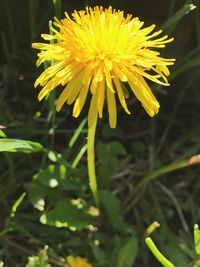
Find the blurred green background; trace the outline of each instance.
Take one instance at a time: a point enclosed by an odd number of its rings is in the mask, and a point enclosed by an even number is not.
[[[187,160],[199,153],[200,147],[200,33],[200,0],[144,0],[82,1],[18,0],[0,0],[0,137],[8,141],[0,144],[0,265],[9,267],[18,266],[48,266],[47,259],[52,266],[65,266],[65,258],[71,254],[86,257],[94,266],[103,267],[160,266],[151,255],[144,241],[146,230],[155,220],[162,226],[153,233],[153,238],[162,251],[173,261],[176,267],[197,266],[198,259],[194,251],[192,232],[194,224],[200,222],[200,169],[198,165],[188,166]],[[64,18],[64,10],[69,13],[94,5],[111,6],[139,17],[147,26],[154,23],[165,32],[176,39],[161,52],[164,57],[176,58],[176,64],[171,68],[170,87],[165,88],[150,84],[158,98],[161,106],[159,114],[151,120],[135,99],[129,99],[128,104],[133,113],[130,117],[118,107],[118,127],[113,130],[109,128],[107,115],[105,111],[103,120],[99,120],[96,141],[96,166],[102,206],[101,217],[97,216],[88,185],[85,147],[87,131],[86,110],[77,120],[71,117],[71,107],[67,107],[55,116],[54,105],[47,100],[39,104],[37,100],[38,89],[34,89],[33,84],[43,67],[35,69],[36,53],[31,47],[31,43],[41,41],[40,33],[48,33],[48,22],[56,15]],[[33,263],[27,258],[38,254],[41,249],[41,255],[32,259]]]

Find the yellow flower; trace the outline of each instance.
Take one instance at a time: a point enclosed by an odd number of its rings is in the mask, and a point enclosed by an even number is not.
[[[142,28],[144,23],[137,18],[130,15],[124,16],[124,12],[114,10],[110,6],[107,10],[99,6],[73,13],[71,19],[67,13],[65,13],[65,18],[59,21],[56,17],[52,30],[55,35],[47,34],[42,34],[43,39],[50,41],[54,39],[54,43],[33,43],[32,47],[41,50],[38,54],[37,66],[46,61],[51,61],[55,62],[53,66],[48,67],[39,77],[35,83],[35,87],[39,85],[43,87],[38,96],[39,100],[43,99],[49,92],[58,86],[65,86],[58,99],[56,108],[59,112],[64,103],[70,104],[74,103],[73,112],[73,117],[78,117],[84,105],[89,91],[91,95],[91,99],[88,116],[89,127],[92,126],[97,116],[102,118],[104,103],[106,99],[109,116],[109,123],[112,128],[116,127],[117,114],[116,107],[116,95],[120,103],[126,112],[130,114],[126,104],[126,99],[129,95],[128,90],[124,87],[124,82],[129,84],[131,90],[151,117],[157,114],[160,106],[144,78],[146,78],[156,83],[167,86],[169,85],[166,77],[169,73],[168,66],[174,64],[174,59],[168,59],[161,57],[158,48],[164,48],[166,43],[172,42],[173,38],[169,39],[167,35],[154,39],[163,32],[161,30],[152,32],[156,25]]]
[[[67,259],[67,266],[65,267],[92,267],[92,265],[88,263],[86,259],[79,257],[68,256]]]

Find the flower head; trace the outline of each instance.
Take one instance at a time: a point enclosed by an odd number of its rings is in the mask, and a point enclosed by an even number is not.
[[[79,257],[68,256],[67,259],[67,263],[66,267],[91,267],[93,266],[89,263],[88,263],[86,259]]]
[[[115,128],[117,119],[116,97],[126,112],[130,114],[125,99],[130,95],[123,83],[128,83],[132,92],[141,103],[144,108],[151,117],[157,114],[160,106],[150,89],[145,79],[146,78],[156,83],[167,86],[169,85],[166,77],[169,73],[168,66],[174,64],[174,59],[168,59],[161,57],[158,48],[164,48],[167,43],[171,42],[174,38],[168,39],[167,35],[154,39],[163,32],[161,30],[152,32],[156,25],[142,28],[144,23],[137,18],[130,15],[124,16],[124,12],[114,10],[110,6],[107,10],[102,7],[96,7],[72,13],[72,18],[65,12],[65,18],[59,21],[56,17],[52,30],[55,34],[43,34],[42,36],[46,41],[54,40],[54,43],[34,43],[32,47],[41,50],[38,54],[37,66],[46,61],[54,61],[54,64],[46,69],[35,82],[35,87],[39,85],[43,87],[38,96],[40,101],[45,95],[58,86],[63,86],[64,88],[58,99],[56,108],[59,112],[64,103],[70,104],[74,103],[73,110],[73,116],[78,117],[86,101],[88,94],[90,94],[91,98],[88,116],[89,127],[91,126],[98,115],[102,119],[104,103],[106,99],[108,111],[110,127]]]

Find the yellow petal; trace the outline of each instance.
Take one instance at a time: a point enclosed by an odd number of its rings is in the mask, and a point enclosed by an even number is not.
[[[153,117],[156,113],[157,115],[160,106],[159,103],[154,96],[151,91],[151,90],[148,85],[143,78],[143,77],[135,73],[136,74],[132,77],[129,77],[129,81],[128,82],[133,92],[138,99],[142,104],[145,109],[149,115],[149,116]]]
[[[114,89],[113,88],[111,76],[110,71],[108,71],[108,70],[105,66],[104,71],[106,79],[106,83],[109,90],[113,93],[115,93]]]
[[[55,77],[53,77],[43,88],[38,95],[38,100],[41,101],[48,93],[54,89],[60,84],[60,80]]]
[[[93,75],[95,66],[95,64],[91,64],[84,69],[83,80],[83,84],[90,86],[89,85],[89,84]]]
[[[113,70],[115,75],[118,77],[119,77],[119,79],[123,82],[127,82],[128,80],[127,76],[123,71],[123,70],[116,66],[114,66]]]
[[[92,78],[96,81],[94,82],[99,82],[103,80],[103,75],[104,77],[103,72],[103,70],[101,64],[99,64],[99,66],[95,69],[94,78]]]
[[[75,262],[75,258],[74,257],[70,255],[70,256],[67,257],[67,263],[71,265],[69,266],[73,266]]]
[[[55,35],[45,34],[41,34],[41,37],[45,40],[49,40],[47,41],[52,40],[53,40],[57,39]]]
[[[79,77],[73,79],[73,80],[68,83],[72,83],[72,81],[74,81],[73,85],[70,85],[71,91],[71,92],[67,100],[67,104],[71,105],[74,102],[78,95],[81,89],[82,85],[82,74],[80,78],[77,78]]]
[[[151,26],[141,29],[138,34],[141,35],[145,36],[149,34],[156,26],[157,25],[153,24]]]
[[[59,97],[57,102],[56,109],[57,111],[61,111],[60,110],[65,102],[67,102],[69,104],[73,103],[73,102],[77,96],[81,88],[82,84],[82,79],[81,81],[82,75],[83,73],[81,72],[69,82],[66,87],[63,91]]]
[[[50,78],[51,78],[57,73],[65,66],[65,62],[61,61],[54,64],[54,65],[49,67],[39,76],[34,85],[34,87],[37,87],[39,84],[43,86],[47,83]]]
[[[95,77],[93,77],[90,87],[90,90],[92,94],[95,94],[97,87],[98,83],[95,79]]]
[[[109,119],[109,123],[111,128],[115,128],[116,127],[117,117],[116,105],[115,96],[107,87],[107,103],[108,107]]]
[[[119,100],[121,104],[125,111],[129,114],[131,114],[127,107],[124,95],[120,82],[118,78],[113,78],[113,80],[115,84],[117,91]]]
[[[103,106],[104,106],[105,92],[105,79],[101,82],[99,82],[97,91],[98,97],[98,107],[99,117],[102,118]]]
[[[79,64],[76,63],[78,62],[72,62],[72,63],[67,66],[67,67],[62,70],[61,85],[65,85],[67,83],[77,75],[78,75],[78,74],[83,68],[83,66]]]
[[[88,116],[88,124],[89,128],[93,128],[92,127],[96,119],[98,114],[97,99],[97,94],[98,96],[97,91],[96,93],[92,95],[91,103],[90,106]]]
[[[74,103],[73,114],[74,117],[78,117],[80,113],[81,112],[86,100],[89,88],[87,85],[84,85],[81,90],[77,99],[76,100],[75,105]]]

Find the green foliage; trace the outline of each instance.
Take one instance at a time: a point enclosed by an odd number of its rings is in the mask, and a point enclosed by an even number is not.
[[[137,240],[135,236],[133,236],[123,245],[119,251],[118,258],[118,267],[129,267],[133,266],[133,264],[135,260],[137,254],[137,250],[138,244]]]
[[[0,129],[0,137],[6,138],[6,135],[4,131]]]
[[[103,190],[105,191],[100,191],[100,198],[103,205],[107,212],[108,216],[110,222],[114,228],[122,228],[124,227],[123,220],[120,208],[120,203],[116,196],[111,191],[107,191]]]
[[[150,237],[149,237],[145,239],[145,241],[151,251],[157,260],[165,267],[183,266],[185,265],[186,267],[186,263],[181,263],[181,259],[179,259],[175,258],[176,262],[177,262],[176,265],[175,265],[164,256],[158,249],[153,241]],[[195,224],[194,227],[194,248],[197,255],[199,256],[199,247],[200,233],[199,228],[197,224]],[[193,267],[195,267],[200,266],[199,263],[199,258],[198,258],[194,260],[194,262],[190,265]],[[171,246],[170,251],[173,251],[173,249]],[[176,246],[174,246],[174,250],[176,251]],[[179,254],[177,253],[174,255],[176,256]],[[169,243],[168,246],[170,246]]]
[[[43,146],[40,143],[28,141],[26,140],[13,139],[3,138],[4,139],[0,139],[0,152],[17,152],[28,153],[39,152],[43,150]]]
[[[51,266],[48,262],[48,258],[45,250],[42,250],[40,251],[38,256],[35,256],[29,257],[29,260],[26,266],[27,267],[51,267]]]
[[[68,173],[67,174],[68,171],[66,165],[62,164],[50,164],[50,165],[45,168],[44,168],[38,173],[34,175],[33,180],[34,181],[50,188],[55,188],[57,187],[65,190],[70,190],[76,188],[75,182],[74,184],[71,180],[71,183],[69,177],[67,177]]]
[[[85,212],[81,209],[69,203],[62,201],[60,201],[56,203],[54,208],[49,211],[48,211],[42,215],[40,219],[41,223],[46,224],[48,224],[57,227],[68,227],[72,229],[73,230],[80,230],[84,228],[89,224],[90,220],[90,216]]]
[[[166,30],[169,32],[171,28],[175,28],[176,25],[182,18],[183,17],[187,14],[188,14],[196,8],[197,7],[193,4],[193,0],[189,0],[185,2],[185,3],[180,10],[177,11],[179,12],[177,12],[164,23],[161,27],[161,29]]]
[[[195,251],[198,256],[200,256],[200,232],[199,228],[197,224],[195,224],[194,227],[194,239]]]
[[[109,178],[112,172],[115,168],[117,165],[119,161],[119,156],[124,156],[126,155],[126,151],[122,144],[116,141],[113,141],[107,144],[102,143],[98,143],[97,150],[98,156],[100,160],[99,175],[100,178],[101,176],[100,185],[101,183],[101,188],[108,188],[109,184]]]
[[[104,1],[103,5],[107,6],[111,5],[135,16],[142,17],[146,25],[154,23],[166,33],[176,39],[165,51],[166,56],[178,59],[169,76],[171,87],[154,86],[162,108],[157,117],[150,121],[139,107],[139,103],[131,99],[127,101],[132,115],[127,117],[118,107],[118,126],[114,131],[107,126],[106,111],[103,120],[99,120],[95,142],[96,148],[96,165],[100,202],[99,209],[94,205],[89,188],[86,161],[87,138],[87,121],[84,117],[79,120],[72,119],[69,107],[57,114],[55,110],[56,94],[60,94],[60,89],[48,96],[44,102],[38,104],[33,84],[38,73],[34,67],[35,57],[34,53],[30,48],[30,42],[40,41],[40,34],[48,31],[47,27],[49,18],[64,16],[64,12],[96,5],[98,1],[29,0],[28,5],[14,1],[2,1],[0,13],[2,18],[0,70],[1,81],[0,86],[1,95],[0,102],[0,210],[1,225],[0,230],[0,266],[11,267],[15,266],[38,267],[65,266],[67,255],[77,255],[85,257],[92,263],[92,267],[132,267],[137,266],[200,267],[200,233],[198,225],[194,225],[194,234],[190,228],[200,220],[200,201],[199,197],[200,181],[199,166],[190,160],[192,156],[199,153],[200,145],[199,109],[200,103],[199,83],[200,47],[200,37],[199,0],[180,1],[176,0],[160,1]],[[162,226],[154,232],[152,239],[147,238],[147,244],[154,255],[153,257],[144,242],[148,227],[156,219]],[[159,259],[158,266],[154,260],[154,256]]]

